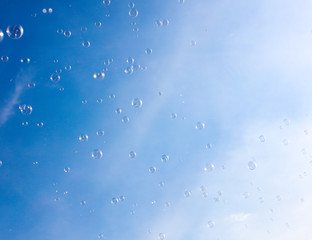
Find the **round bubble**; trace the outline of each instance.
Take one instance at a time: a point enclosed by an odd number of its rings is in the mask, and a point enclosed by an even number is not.
[[[115,111],[116,114],[121,114],[122,113],[122,109],[121,108],[117,108]]]
[[[99,104],[103,102],[103,100],[104,99],[101,98],[97,99],[97,103],[99,103]]]
[[[6,62],[10,59],[9,58],[8,56],[1,56],[1,61]]]
[[[99,73],[94,73],[93,76],[94,80],[95,79],[103,80],[105,77],[105,73],[103,72],[97,72]]]
[[[161,157],[161,161],[164,163],[165,163],[169,161],[169,156],[165,154],[164,153]]]
[[[213,171],[215,166],[213,165],[215,164],[210,163],[212,164],[208,164],[204,167],[204,171],[209,172]]]
[[[86,48],[90,47],[90,42],[86,40],[82,42],[82,46]]]
[[[113,197],[111,200],[111,204],[115,204],[114,205],[118,204],[119,200],[118,198]]]
[[[102,130],[98,130],[96,134],[99,136],[104,136],[104,131]]]
[[[137,98],[134,98],[131,103],[132,106],[136,108],[138,108],[142,107],[143,103],[141,99]]]
[[[26,59],[21,59],[20,62],[23,63],[28,63],[26,64],[30,63],[30,59],[28,58],[24,58]]]
[[[128,67],[123,71],[127,74],[132,74],[133,72],[133,66],[128,66],[130,67]]]
[[[129,2],[128,7],[130,8],[134,8],[135,4],[133,2]]]
[[[161,27],[163,25],[163,21],[160,19],[158,20],[156,20],[155,23],[157,27]]]
[[[163,21],[163,26],[168,26],[169,24],[169,20],[167,19],[163,19],[162,23]]]
[[[172,119],[176,119],[177,118],[177,114],[176,113],[172,113],[171,116]]]
[[[207,222],[207,227],[209,228],[213,228],[215,225],[214,221],[211,221],[211,220]]]
[[[249,161],[248,164],[248,168],[251,170],[255,170],[257,166],[256,162],[254,161]]]
[[[110,5],[110,0],[103,0],[103,4],[106,6]]]
[[[64,32],[64,36],[69,37],[71,36],[71,31],[67,30],[65,31]]]
[[[81,31],[84,32],[88,31],[87,30],[87,27],[81,27]]]
[[[113,94],[111,94],[111,96],[110,94],[108,98],[112,100],[115,99],[116,96]]]
[[[184,196],[187,198],[191,196],[191,191],[185,190],[184,192]]]
[[[152,53],[152,49],[148,48],[145,50],[146,55],[147,54],[148,55]]]
[[[69,173],[70,172],[70,168],[69,167],[65,167],[64,170],[65,173]]]
[[[164,233],[159,233],[158,238],[160,240],[164,240],[166,236]]]
[[[126,59],[126,62],[129,64],[133,64],[134,62],[134,58],[130,57]]]
[[[6,30],[6,32],[9,37],[13,39],[17,39],[21,38],[24,32],[24,30],[22,26],[20,25],[9,25]]]
[[[124,116],[121,121],[124,123],[128,123],[130,120],[131,119],[127,116]]]
[[[206,146],[204,146],[208,149],[211,149],[212,148],[212,144],[206,144]]]
[[[156,167],[150,167],[149,170],[150,173],[155,173],[156,171]]]
[[[32,106],[25,104],[21,105],[19,107],[20,112],[24,115],[30,115],[32,112]]]
[[[66,65],[65,68],[66,71],[70,71],[71,69],[71,65]]]
[[[260,142],[265,142],[265,136],[262,135],[260,136],[259,137]]]
[[[158,185],[160,186],[158,187],[164,187],[165,183],[162,181],[161,182],[160,181]]]
[[[133,158],[132,159],[136,157],[136,152],[132,151],[129,153],[129,158]]]
[[[100,21],[96,21],[98,22],[95,22],[95,26],[99,28],[101,27],[102,23]]]
[[[131,10],[130,8],[129,15],[129,16],[133,17],[137,17],[138,15],[138,10],[133,8]]]
[[[205,124],[202,122],[197,122],[195,126],[195,127],[197,130],[201,130],[205,128]]]
[[[43,125],[43,122],[40,122],[38,123],[37,124],[38,127],[43,127],[44,123]]]
[[[78,141],[85,142],[88,140],[88,135],[86,134],[81,134],[78,139],[80,140]]]
[[[87,100],[82,100],[82,104],[87,104]]]
[[[50,76],[50,80],[55,83],[59,82],[60,80],[60,75],[58,73],[54,73]]]
[[[98,159],[102,158],[103,154],[101,150],[99,149],[95,149],[92,153],[91,155],[93,157],[91,158]]]
[[[0,41],[1,43],[4,37],[4,34],[2,30],[0,28]]]
[[[80,205],[84,206],[84,204],[85,206],[87,202],[83,200],[80,202]]]
[[[57,33],[60,34],[64,33],[63,32],[63,29],[57,29]]]

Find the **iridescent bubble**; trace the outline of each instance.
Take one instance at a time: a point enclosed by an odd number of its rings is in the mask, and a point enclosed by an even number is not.
[[[69,173],[70,172],[70,168],[69,167],[65,167],[64,170],[65,173]]]
[[[257,165],[255,161],[249,161],[248,163],[248,167],[251,171],[252,170],[256,169]]]
[[[93,76],[94,80],[95,79],[103,80],[105,77],[105,73],[103,72],[97,72],[99,73],[94,73]]]
[[[100,21],[96,21],[98,22],[95,22],[95,26],[99,28],[101,27],[102,23]]]
[[[40,122],[38,123],[37,124],[38,127],[43,127],[44,123],[43,125],[43,122]]]
[[[10,59],[9,58],[8,56],[1,56],[1,61],[6,62]]]
[[[0,28],[0,41],[1,43],[4,37],[4,34],[2,30]]]
[[[64,32],[64,36],[69,37],[71,36],[71,31],[67,30],[65,31]]]
[[[66,71],[70,71],[71,69],[71,65],[66,65],[65,68]]]
[[[24,115],[30,115],[32,112],[32,106],[25,104],[21,105],[19,107],[20,112]]]
[[[42,11],[42,13],[45,13],[43,14],[47,13],[47,9],[45,8],[43,8]]]
[[[164,163],[165,163],[169,161],[169,156],[165,154],[164,153],[161,157],[161,161]]]
[[[157,27],[161,27],[163,25],[163,21],[160,19],[158,20],[156,20],[155,23]]]
[[[163,21],[163,26],[168,26],[169,24],[169,20],[167,19],[163,19],[162,23]]]
[[[156,167],[150,167],[149,170],[150,173],[155,173],[156,171]]]
[[[86,48],[90,47],[90,42],[86,40],[82,42],[82,46]]]
[[[131,119],[127,116],[124,116],[121,121],[124,123],[128,123],[130,120]]]
[[[166,236],[165,235],[164,233],[159,233],[158,238],[160,240],[164,240]]]
[[[143,102],[142,101],[142,100],[138,98],[134,98],[131,103],[132,106],[136,108],[138,108],[142,107]]]
[[[103,4],[106,6],[110,5],[110,0],[103,0]]]
[[[111,199],[111,204],[114,204],[115,205],[119,203],[119,199],[114,197]]]
[[[128,66],[130,67],[128,67],[123,71],[127,74],[132,74],[133,72],[133,66]]]
[[[102,130],[98,130],[96,134],[99,136],[104,136],[104,131]]]
[[[102,158],[103,154],[101,150],[99,149],[95,149],[92,153],[91,155],[93,157],[91,158],[98,159]]]
[[[48,10],[48,13],[52,13],[53,11],[52,7],[51,9],[50,7]]]
[[[133,158],[132,159],[136,157],[136,152],[132,151],[129,153],[129,158]]]
[[[207,223],[207,227],[209,228],[213,228],[215,226],[215,222],[211,220],[210,219]]]
[[[6,30],[6,32],[9,37],[13,39],[17,39],[21,38],[24,32],[24,30],[22,26],[20,25],[9,25]]]
[[[130,8],[129,15],[131,17],[137,17],[138,15],[138,10],[133,8],[131,10]]]
[[[207,164],[204,168],[204,169],[205,172],[209,172],[213,171],[215,166],[213,165],[215,164],[209,163],[211,164]]]
[[[85,142],[88,140],[88,135],[86,134],[81,134],[78,139],[80,140],[78,141]]]
[[[122,109],[121,108],[117,108],[115,111],[116,114],[121,114],[122,113]]]
[[[195,127],[197,130],[201,130],[205,128],[205,124],[202,122],[197,122],[195,126]]]
[[[82,104],[87,104],[87,100],[85,98],[83,101],[82,99]]]
[[[50,80],[55,83],[56,83],[60,81],[60,75],[57,73],[53,73],[52,75],[51,73]]]
[[[260,136],[259,137],[260,142],[265,142],[265,136],[262,135]]]
[[[191,191],[187,190],[184,191],[184,196],[187,198],[191,196]]]
[[[172,113],[171,116],[172,119],[176,119],[177,118],[177,114],[176,113]]]
[[[145,50],[145,52],[148,56],[149,55],[152,53],[152,49],[148,48]]]
[[[126,62],[129,64],[133,64],[134,62],[134,58],[130,57],[126,59]]]
[[[128,7],[130,8],[134,8],[135,4],[133,2],[129,2]]]

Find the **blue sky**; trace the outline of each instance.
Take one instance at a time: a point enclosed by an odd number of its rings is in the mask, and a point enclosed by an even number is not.
[[[311,81],[311,1],[227,1],[187,0],[182,4],[176,0],[134,1],[139,14],[134,18],[129,16],[128,1],[111,0],[110,6],[104,6],[102,1],[26,1],[3,1],[0,10],[0,28],[4,33],[9,24],[21,24],[25,34],[19,39],[12,39],[5,35],[0,45],[0,55],[10,57],[7,62],[0,61],[0,161],[0,239],[100,239],[160,239],[161,233],[170,240],[203,239],[308,239],[312,234],[309,224],[312,215],[310,186],[311,182]],[[130,56],[143,68],[128,75],[123,71],[130,65],[125,62]],[[18,107],[27,103],[34,108],[30,116],[22,115]],[[103,154],[102,159],[92,159],[91,152],[100,148]],[[50,75],[61,69],[59,83],[51,82]],[[136,97],[143,101],[142,108],[134,108],[130,103]],[[93,79],[93,74],[100,72],[106,67],[104,80]],[[158,27],[154,22],[159,19],[169,19],[169,25]],[[59,29],[72,31],[69,38],[56,32]],[[112,198],[125,196],[125,200],[113,205]],[[79,142],[80,134],[88,134],[88,142]],[[204,122],[205,128],[201,130],[195,128],[196,122]],[[256,170],[247,169],[250,161],[256,162]],[[163,154],[170,156],[167,163],[160,162]],[[203,171],[208,164],[214,164],[213,171]],[[86,40],[90,42],[90,48],[84,48],[81,43]],[[129,151],[136,151],[135,159],[129,159]],[[126,115],[131,120],[126,124],[120,120]],[[44,9],[53,8],[53,13],[42,13]],[[97,130],[104,130],[104,136],[97,136]],[[157,172],[150,174],[149,167],[155,167]],[[98,20],[102,23],[100,29],[94,25]],[[114,59],[108,66],[103,63],[109,59]],[[153,49],[151,54],[144,53],[147,48]],[[27,87],[30,82],[36,83],[34,88]],[[121,114],[114,113],[117,108],[123,109]],[[66,65],[71,65],[71,71],[64,70]],[[28,59],[30,63],[21,63],[21,59]],[[259,136],[265,136],[265,141],[261,142]],[[173,113],[178,116],[174,119],[170,118]],[[212,144],[212,148],[206,148],[206,144]],[[63,168],[71,168],[66,174]],[[213,221],[213,227],[206,226]]]

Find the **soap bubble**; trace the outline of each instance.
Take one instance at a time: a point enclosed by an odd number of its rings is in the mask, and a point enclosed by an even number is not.
[[[163,19],[162,23],[163,21],[163,26],[168,26],[169,24],[169,20],[167,19]]]
[[[129,16],[133,17],[137,17],[138,13],[138,10],[133,8],[129,11]]]
[[[69,173],[70,172],[70,168],[69,167],[65,167],[64,170],[65,173]]]
[[[184,192],[184,196],[187,198],[191,196],[191,191],[185,190]]]
[[[47,9],[45,8],[43,8],[42,11],[42,13],[45,13],[43,14],[47,13]]]
[[[65,68],[66,71],[70,71],[71,69],[71,65],[66,65]]]
[[[124,116],[121,121],[124,123],[128,123],[130,120],[131,119],[127,116]]]
[[[178,3],[183,4],[185,1],[186,0],[178,0]]]
[[[204,146],[208,149],[211,149],[212,148],[212,144],[206,144],[206,146]]]
[[[195,40],[191,40],[190,45],[192,46],[196,46],[197,44]]]
[[[1,43],[4,37],[4,34],[2,30],[0,28],[0,41]]]
[[[211,164],[207,164],[204,168],[204,169],[205,172],[209,172],[213,171],[215,166],[213,165],[215,164],[209,163]]]
[[[96,21],[98,22],[95,22],[95,26],[99,28],[101,27],[102,23],[100,21]]]
[[[172,113],[171,116],[172,119],[176,119],[177,118],[177,114],[176,113]]]
[[[49,13],[52,13],[53,11],[52,7],[51,9],[50,7],[48,10]]]
[[[63,32],[63,29],[57,29],[57,33],[60,34],[64,33]]]
[[[158,238],[160,240],[164,240],[166,236],[165,235],[164,233],[159,233]]]
[[[156,171],[156,167],[150,167],[149,170],[150,173],[155,173]]]
[[[155,23],[157,27],[161,27],[163,25],[163,21],[160,19],[158,20],[156,20]]]
[[[24,30],[22,26],[20,25],[9,25],[6,30],[6,32],[9,37],[13,39],[17,39],[21,38],[24,32]]]
[[[23,63],[28,63],[26,64],[30,63],[30,58],[24,58],[26,59],[21,59],[20,62]]]
[[[134,62],[134,58],[130,57],[126,59],[126,62],[129,64],[133,64]]]
[[[103,0],[103,4],[106,6],[110,5],[110,0]]]
[[[115,95],[113,94],[111,94],[111,96],[110,94],[108,98],[112,100],[115,99]]]
[[[119,200],[118,198],[113,197],[111,200],[111,204],[115,204],[114,205],[118,204]]]
[[[132,159],[136,157],[136,152],[132,151],[129,153],[129,158],[133,158]]]
[[[136,108],[138,108],[142,107],[143,102],[142,101],[142,100],[138,98],[134,98],[131,103],[132,106]]]
[[[87,100],[85,99],[86,100],[82,100],[82,104],[87,104]]]
[[[88,48],[90,46],[90,42],[86,40],[82,42],[82,46],[86,48]]]
[[[10,59],[9,58],[8,56],[1,56],[1,61],[6,62]]]
[[[87,30],[87,27],[83,26],[85,27],[81,27],[81,31],[84,32],[88,31]]]
[[[96,134],[99,136],[104,136],[104,131],[102,130],[98,130]]]
[[[152,53],[152,49],[148,48],[145,50],[145,53],[149,55],[150,54]]]
[[[97,103],[99,103],[99,104],[103,102],[103,100],[104,99],[101,98],[97,99]]]
[[[129,8],[134,8],[135,4],[132,2],[131,1],[128,5]]]
[[[60,81],[60,75],[57,73],[53,73],[52,75],[51,73],[50,80],[55,83],[56,83]]]
[[[88,140],[88,135],[86,134],[81,134],[78,139],[80,140],[78,141],[85,142]]]
[[[128,66],[130,67],[128,67],[123,71],[127,74],[132,74],[133,72],[133,66]]]
[[[265,136],[262,135],[260,136],[259,137],[260,142],[265,142]]]
[[[3,164],[3,163],[0,159],[0,168]]]
[[[197,130],[201,130],[205,128],[205,124],[202,122],[197,122],[195,127]]]
[[[99,149],[95,149],[92,153],[91,155],[93,157],[91,158],[98,159],[102,158],[103,154],[101,150]]]
[[[95,79],[103,80],[105,77],[105,73],[103,72],[97,72],[99,73],[94,73],[93,76],[94,80]]]
[[[65,31],[64,32],[64,36],[69,37],[71,36],[71,31],[67,30]]]
[[[21,105],[19,107],[20,112],[24,115],[30,115],[32,112],[32,106],[25,104]]]
[[[169,161],[169,156],[165,154],[164,153],[161,157],[161,161],[164,163],[165,163]]]
[[[84,204],[85,206],[87,202],[83,200],[80,202],[80,205],[84,206]]]
[[[207,222],[207,227],[209,228],[213,228],[215,226],[215,222],[210,220]]]
[[[43,122],[40,122],[38,123],[37,124],[38,127],[43,127],[44,123],[43,125]]]
[[[164,187],[165,183],[162,181],[160,182],[159,182],[158,186],[160,187]]]
[[[251,171],[252,170],[256,169],[257,165],[255,161],[249,161],[248,163],[248,167]]]
[[[121,108],[117,108],[115,111],[116,114],[121,114],[122,113],[122,109]]]

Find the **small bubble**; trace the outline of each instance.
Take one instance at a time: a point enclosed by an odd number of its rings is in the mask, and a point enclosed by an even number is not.
[[[42,13],[45,13],[43,14],[47,13],[47,9],[45,8],[43,8],[42,11]]]
[[[34,161],[33,164],[34,165],[38,165],[38,161]]]
[[[255,161],[249,161],[248,163],[248,167],[251,171],[252,170],[256,169],[257,165]]]
[[[167,19],[163,19],[162,23],[163,21],[163,26],[168,26],[169,24],[169,20]]]
[[[189,197],[191,196],[191,191],[185,190],[184,193],[184,197],[188,198]]]
[[[24,32],[24,30],[22,26],[20,25],[9,25],[6,30],[6,32],[8,36],[9,37],[13,39],[17,39],[21,38]]]
[[[185,1],[186,0],[178,0],[178,3],[183,4]]]
[[[171,115],[171,119],[176,119],[177,118],[177,114],[176,113],[172,113]]]
[[[65,31],[64,32],[64,36],[66,37],[70,37],[71,35],[71,31],[67,30]]]
[[[288,146],[289,143],[287,139],[283,139],[282,143],[283,141],[283,145]]]
[[[150,173],[155,173],[156,171],[156,167],[150,167],[149,170]]]
[[[60,75],[57,73],[53,73],[52,75],[51,73],[50,80],[55,83],[56,83],[60,81]]]
[[[155,23],[157,27],[161,27],[163,25],[163,21],[160,19],[158,20],[156,20]]]
[[[207,227],[209,228],[213,228],[215,226],[215,222],[210,220],[207,222]]]
[[[122,109],[121,108],[117,108],[115,111],[116,114],[121,114],[122,113]]]
[[[19,107],[20,112],[24,115],[30,115],[32,112],[32,106],[25,104],[21,105]]]
[[[9,57],[7,56],[1,56],[1,61],[3,62],[7,62],[9,59]]]
[[[205,148],[206,146],[206,149],[211,149],[212,148],[212,144],[206,144]]]
[[[261,143],[265,142],[265,136],[262,135],[260,136],[259,137],[260,142],[263,142]]]
[[[3,164],[3,163],[0,159],[0,168]]]
[[[38,123],[37,124],[38,127],[43,127],[44,123],[43,125],[43,122],[40,122]]]
[[[98,28],[99,28],[103,25],[102,24],[100,21],[96,21],[98,22],[95,22],[95,26]]]
[[[89,48],[90,46],[90,42],[86,40],[82,42],[82,46],[85,48]]]
[[[158,187],[164,187],[165,183],[162,181],[161,182],[160,181],[158,185],[160,186]]]
[[[123,71],[127,74],[132,74],[133,72],[133,66],[128,66],[130,67],[128,67]]]
[[[87,100],[82,100],[82,104],[87,104]]]
[[[130,120],[131,119],[127,116],[124,116],[121,121],[124,123],[128,123]]]
[[[249,198],[249,194],[250,195],[248,192],[244,192],[243,195],[243,196],[245,199]]]
[[[152,49],[148,48],[145,50],[145,52],[148,56],[149,55],[152,53]]]
[[[63,32],[63,29],[57,29],[57,33],[60,34],[64,33]]]
[[[114,197],[111,199],[111,204],[115,205],[119,203],[119,199]]]
[[[0,41],[1,43],[4,37],[4,34],[2,30],[0,28]]]
[[[52,13],[53,11],[52,7],[51,9],[50,7],[48,10],[49,13]]]
[[[86,142],[88,139],[88,135],[86,134],[81,134],[78,139],[79,139],[80,142]]]
[[[99,149],[95,149],[92,153],[91,155],[93,157],[91,158],[98,159],[102,158],[103,154],[101,150]]]
[[[99,234],[98,237],[98,239],[103,239],[104,237],[104,235],[103,234]]]
[[[112,100],[115,99],[115,95],[113,94],[111,94],[111,96],[110,94],[108,98]]]
[[[196,46],[197,44],[195,40],[192,40],[190,43],[191,46]]]
[[[195,126],[195,127],[197,130],[201,130],[205,128],[205,124],[202,122],[197,122]]]
[[[21,126],[28,126],[28,122],[27,121],[25,122],[20,123],[23,125]]]
[[[104,131],[102,130],[98,130],[96,134],[99,136],[104,136]]]
[[[159,233],[158,238],[160,240],[164,240],[166,236],[164,233]]]
[[[202,185],[200,188],[201,191],[203,192],[207,191],[207,187],[206,187]]]
[[[65,167],[64,170],[65,173],[69,173],[70,172],[70,168],[69,167]]]
[[[103,72],[97,72],[99,73],[94,73],[93,76],[94,80],[95,79],[103,80],[105,77],[105,73]]]
[[[103,4],[106,6],[110,5],[111,1],[110,3],[110,0],[103,0]]]
[[[132,159],[136,157],[136,152],[132,151],[129,153],[129,158],[133,158]]]
[[[138,108],[142,107],[143,102],[142,101],[142,100],[138,98],[134,98],[131,103],[132,106],[136,108]]]
[[[133,2],[129,2],[128,7],[130,8],[134,8],[135,4]]]
[[[204,168],[205,173],[206,172],[210,172],[214,170],[215,167],[214,164],[210,163],[211,164],[207,164]]]
[[[53,200],[56,201],[60,201],[60,197],[57,197]]]
[[[129,15],[131,17],[137,17],[138,15],[138,10],[133,8],[131,10],[130,8]]]
[[[131,64],[135,63],[134,62],[134,58],[130,57],[126,59],[126,63]]]
[[[83,26],[85,27],[81,27],[81,31],[84,32],[88,31],[87,30],[87,27]]]
[[[169,161],[169,156],[165,154],[164,153],[161,157],[161,161],[164,163],[165,163]]]
[[[87,202],[83,200],[81,202],[80,200],[80,205],[85,206]]]
[[[26,64],[30,63],[30,58],[24,58],[26,59],[21,59],[20,62],[23,63],[28,63]]]

